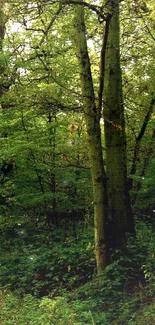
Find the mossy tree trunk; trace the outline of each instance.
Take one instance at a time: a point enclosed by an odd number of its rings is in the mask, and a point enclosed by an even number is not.
[[[120,34],[119,26],[119,0],[114,0],[109,3],[109,12],[112,16],[111,17],[109,29],[105,63],[105,80],[103,93],[104,107],[104,123],[105,121],[104,129],[105,135],[106,157],[107,189],[108,187],[108,228],[109,248],[117,249],[121,249],[126,246],[125,236],[126,232],[134,232],[133,216],[129,196],[127,176],[126,151],[126,140],[125,129],[124,112],[122,92],[122,84],[120,62],[120,42],[119,38]]]
[[[87,46],[86,37],[84,15],[84,7],[76,4],[75,9],[75,17],[74,21],[75,29],[75,37],[76,49],[79,62],[80,69],[81,85],[83,100],[83,106],[85,119],[86,123],[88,143],[90,160],[92,180],[93,185],[94,201],[94,215],[95,237],[95,246],[96,258],[97,270],[100,274],[105,267],[107,263],[106,256],[106,235],[105,231],[106,217],[107,204],[106,189],[106,179],[103,162],[102,151],[101,139],[100,120],[100,112],[97,108],[95,102],[95,98],[92,77],[90,63]]]

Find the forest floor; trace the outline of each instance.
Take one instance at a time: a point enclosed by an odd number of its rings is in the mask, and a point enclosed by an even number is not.
[[[45,234],[37,236],[33,234],[33,238],[23,238],[23,230],[22,233],[22,238],[15,238],[12,243],[8,239],[1,244],[0,249],[1,260],[0,267],[0,325],[111,325],[155,325],[155,276],[154,272],[155,268],[155,244],[155,234],[151,225],[140,222],[137,227],[137,236],[135,240],[129,242],[127,255],[118,257],[114,262],[107,266],[102,276],[97,277],[95,269],[93,234],[93,229],[86,232],[79,230],[76,237],[67,235],[63,240],[60,233],[55,233],[55,240],[48,242]]]

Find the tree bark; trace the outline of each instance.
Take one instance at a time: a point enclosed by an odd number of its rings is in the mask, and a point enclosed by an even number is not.
[[[6,17],[4,13],[4,1],[2,1],[0,0],[0,52],[2,52],[3,46],[3,42],[5,34],[5,27],[6,21]]]
[[[106,169],[107,177],[108,199],[108,227],[109,249],[123,249],[126,245],[125,232],[134,232],[133,216],[129,196],[127,177],[126,154],[126,139],[125,130],[124,111],[122,95],[122,83],[120,63],[119,17],[119,0],[114,0],[109,3],[109,14],[111,14],[106,53],[105,64],[105,77],[103,98],[104,102],[104,128],[106,152]]]
[[[80,69],[81,85],[83,100],[83,107],[86,124],[89,152],[92,178],[94,199],[94,215],[95,237],[95,247],[97,270],[98,273],[101,273],[105,267],[107,263],[106,252],[107,249],[106,244],[106,235],[105,231],[106,221],[107,199],[106,190],[106,177],[104,168],[103,164],[102,151],[101,139],[100,120],[100,111],[98,111],[95,102],[95,98],[92,77],[89,57],[88,53],[85,29],[84,12],[84,7],[76,5],[75,8],[75,16],[74,20],[75,30],[75,37],[76,49],[79,62]]]

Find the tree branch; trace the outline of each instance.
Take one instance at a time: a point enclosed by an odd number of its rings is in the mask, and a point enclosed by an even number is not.
[[[102,22],[107,20],[107,16],[103,13],[103,9],[106,7],[110,0],[107,1],[104,6],[101,6],[90,4],[84,1],[80,1],[68,0],[62,0],[62,4],[71,5],[80,5],[86,7],[90,9],[98,15],[99,19],[103,19],[99,21]]]
[[[140,149],[140,143],[144,135],[149,121],[151,117],[151,115],[153,111],[153,107],[155,103],[155,97],[153,96],[151,101],[150,106],[147,113],[146,114],[140,131],[136,139],[136,145],[135,143],[134,154],[131,169],[130,174],[131,176],[135,175],[137,167],[137,165]],[[133,183],[133,182],[134,181],[130,182]],[[132,188],[132,183],[131,186]]]
[[[44,30],[44,34],[39,43],[36,47],[37,48],[39,48],[42,44],[43,43],[46,36],[47,36],[50,29],[53,25],[57,17],[60,13],[62,9],[62,5],[60,1],[59,7],[55,14],[52,18],[45,31]]]

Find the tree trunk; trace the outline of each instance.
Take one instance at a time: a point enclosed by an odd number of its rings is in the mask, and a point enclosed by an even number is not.
[[[108,187],[108,228],[109,248],[116,249],[121,249],[126,246],[125,233],[130,231],[134,231],[133,216],[129,197],[127,177],[126,156],[126,141],[124,117],[124,112],[122,96],[122,86],[120,62],[119,19],[119,0],[112,0],[109,5],[109,12],[112,16],[110,20],[105,63],[105,78],[103,98],[104,100],[104,129],[105,135],[106,157],[107,189]]]
[[[51,181],[50,188],[52,195],[52,212],[49,221],[49,226],[51,226],[53,222],[57,227],[58,223],[57,205],[56,194],[56,114],[54,111],[52,115],[50,111],[49,112],[48,116],[49,130],[49,142],[51,151],[50,155],[52,168],[50,178]]]
[[[94,203],[94,215],[95,237],[95,248],[96,256],[97,272],[100,274],[105,267],[107,263],[106,254],[106,235],[105,231],[106,217],[107,204],[106,187],[106,177],[103,164],[102,151],[101,139],[100,120],[100,111],[96,108],[94,91],[89,57],[88,53],[85,30],[84,11],[84,6],[75,6],[75,18],[74,22],[75,28],[75,40],[80,69],[81,84],[83,100],[83,106],[85,119],[86,123],[88,143],[90,160],[92,180],[93,185]]]
[[[3,42],[5,34],[5,27],[6,21],[6,17],[4,13],[4,1],[2,1],[0,0],[0,52],[2,52],[3,46]]]
[[[6,18],[4,12],[4,3],[0,0],[0,55],[4,54],[3,53],[3,42],[5,34],[5,30]],[[4,91],[3,86],[3,74],[5,70],[5,64],[3,59],[3,55],[1,58],[0,65],[0,97],[2,96]]]

